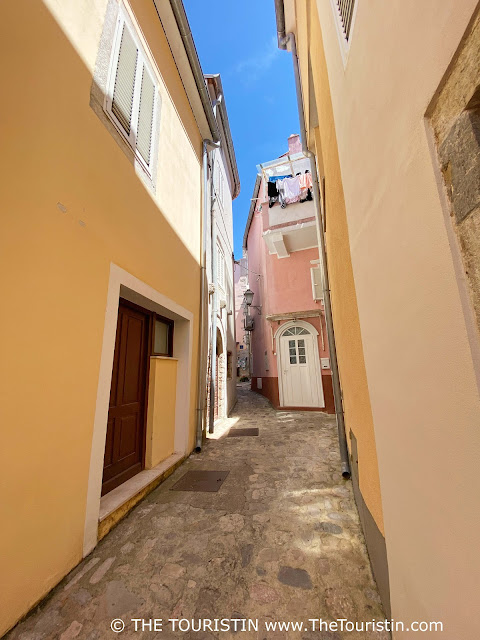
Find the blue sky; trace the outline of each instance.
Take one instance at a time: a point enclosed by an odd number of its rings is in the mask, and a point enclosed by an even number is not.
[[[275,158],[288,150],[287,139],[289,135],[299,131],[291,53],[277,49],[274,0],[242,0],[238,3],[231,0],[184,0],[184,4],[204,73],[221,73],[222,81],[241,182],[241,193],[233,204],[234,232],[234,251],[237,259],[242,257],[242,241],[256,174],[256,165]]]

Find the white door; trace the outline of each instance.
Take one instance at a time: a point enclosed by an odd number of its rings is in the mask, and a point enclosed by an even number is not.
[[[287,329],[280,339],[280,363],[281,382],[283,394],[282,405],[288,407],[324,407],[324,399],[318,355],[315,343],[316,337],[303,328],[298,326]]]

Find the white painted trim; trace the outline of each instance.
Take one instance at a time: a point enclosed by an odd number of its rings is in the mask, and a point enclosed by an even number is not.
[[[147,48],[142,42],[139,34],[140,30],[123,3],[120,3],[115,31],[114,44],[109,64],[104,104],[104,110],[107,115],[119,133],[132,149],[134,153],[136,162],[145,172],[153,183],[154,177],[155,158],[158,152],[157,135],[157,130],[159,126],[159,116],[160,100],[158,88],[159,84],[159,77],[155,72],[147,54]],[[112,110],[113,95],[122,33],[124,25],[128,29],[138,49],[137,63],[130,135],[128,136]],[[154,83],[154,101],[150,156],[150,164],[146,163],[136,147],[136,138],[139,114],[139,108],[141,85],[142,67],[145,66]]]
[[[305,329],[314,335],[318,336],[320,334],[315,327],[309,322],[298,319],[293,319],[279,326],[276,331],[274,337],[275,341],[286,329],[296,326],[299,326]]]
[[[323,399],[323,404],[319,408],[325,408],[325,400],[320,365],[320,358],[318,344],[318,337],[319,333],[315,327],[308,322],[300,320],[293,320],[280,325],[280,326],[275,333],[274,339],[279,346],[275,349],[277,360],[277,366],[279,393],[280,408],[284,406],[283,375],[283,370],[281,358],[281,349],[278,341],[281,336],[287,329],[295,326],[299,326],[305,329],[314,336],[313,344],[315,365],[315,373],[318,385],[319,385]]]
[[[92,440],[85,519],[83,553],[84,557],[90,553],[97,543],[101,491],[106,433],[119,301],[121,296],[152,311],[157,310],[175,321],[173,353],[178,360],[174,450],[176,454],[187,455],[188,451],[188,440],[192,367],[193,333],[193,313],[189,311],[118,266],[111,262],[106,304],[104,329]]]

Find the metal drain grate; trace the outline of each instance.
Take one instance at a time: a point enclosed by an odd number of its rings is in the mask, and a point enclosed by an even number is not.
[[[259,434],[259,429],[257,428],[239,428],[235,429],[231,429],[229,433],[228,432],[228,437],[252,436],[258,436]]]
[[[187,472],[176,484],[171,487],[171,490],[178,491],[212,492],[217,492],[220,488],[228,475],[230,471],[215,471],[193,470]]]

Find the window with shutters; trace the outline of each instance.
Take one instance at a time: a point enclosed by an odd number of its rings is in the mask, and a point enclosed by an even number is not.
[[[105,110],[117,128],[132,148],[139,162],[151,177],[154,151],[153,147],[156,119],[158,108],[158,92],[154,74],[147,60],[138,38],[123,16],[119,17],[108,83]]]

